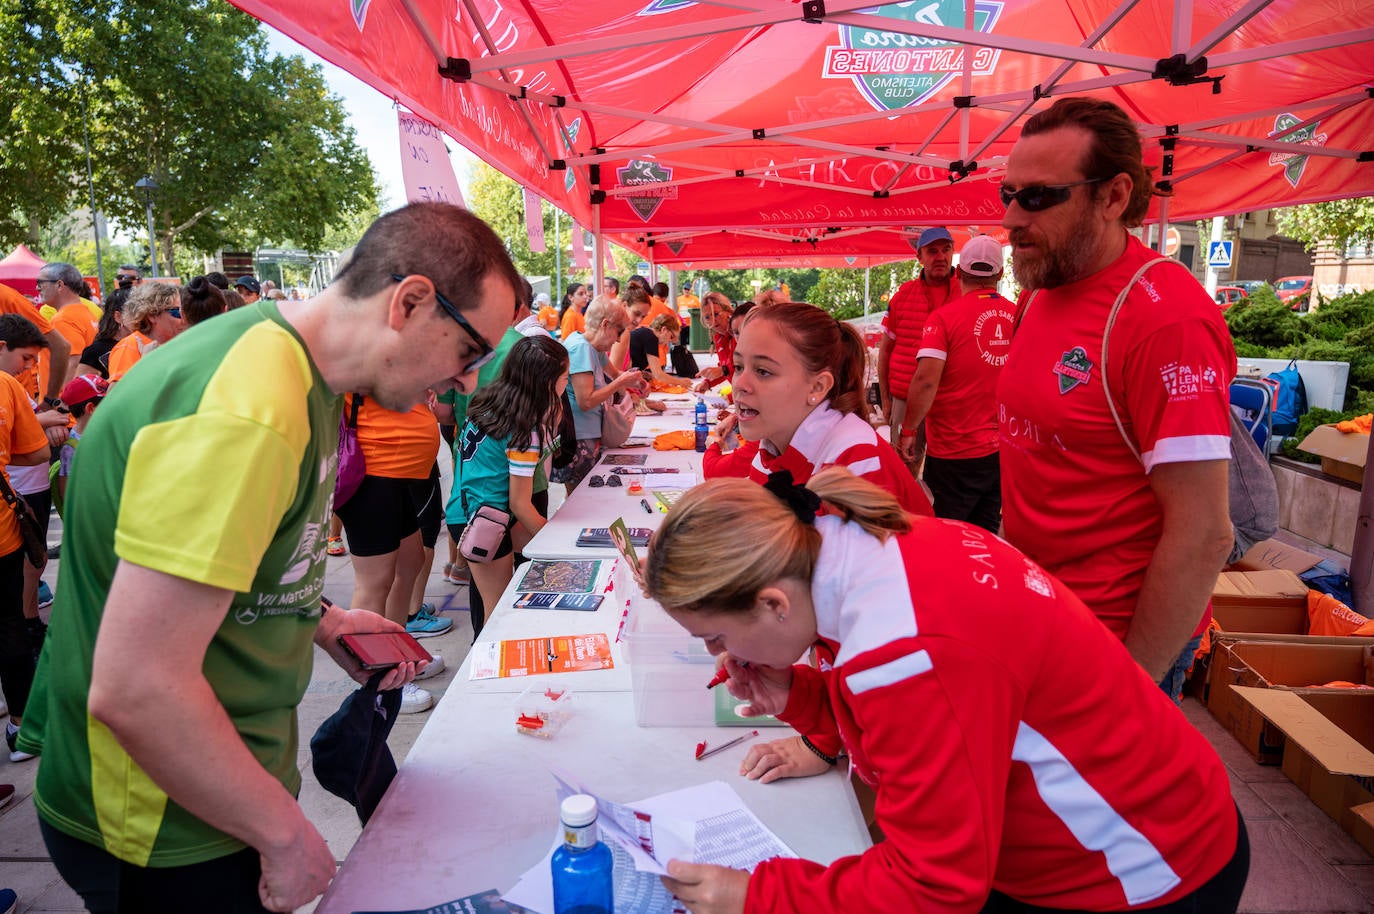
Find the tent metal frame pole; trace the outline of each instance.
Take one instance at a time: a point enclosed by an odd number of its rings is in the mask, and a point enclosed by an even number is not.
[[[1168,212],[1170,199],[1167,195],[1161,198],[1159,213],[1159,234],[1157,246],[1158,253],[1167,256],[1166,250],[1167,242],[1167,234],[1169,226],[1168,217]]]
[[[1374,436],[1371,436],[1367,454],[1352,546],[1350,570],[1354,610],[1366,616],[1374,616]]]

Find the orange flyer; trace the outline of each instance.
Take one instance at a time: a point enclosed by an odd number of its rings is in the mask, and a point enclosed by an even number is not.
[[[471,679],[518,677],[541,674],[610,669],[614,666],[608,636],[602,633],[511,640],[474,645],[472,653]]]

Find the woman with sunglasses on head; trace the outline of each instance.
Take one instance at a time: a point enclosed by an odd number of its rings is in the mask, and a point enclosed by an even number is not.
[[[910,517],[889,494],[837,467],[818,472],[803,488],[779,473],[764,487],[715,479],[691,490],[671,509],[650,544],[644,570],[645,592],[722,661],[731,695],[748,702],[750,715],[774,714],[803,730],[829,722],[839,728],[855,774],[877,791],[877,821],[886,839],[864,852],[826,865],[800,859],[774,857],[750,872],[670,860],[665,885],[695,914],[855,911],[1008,914],[1135,911],[1235,913],[1248,871],[1248,840],[1219,756],[1074,594],[1020,553],[983,529],[961,522]],[[821,661],[818,669],[795,661],[810,650]]]
[[[513,573],[513,556],[547,523],[535,503],[533,486],[536,470],[553,451],[557,441],[569,368],[569,354],[562,344],[543,334],[520,339],[511,349],[497,377],[473,396],[455,446],[455,480],[446,515],[451,537],[460,542],[467,523],[481,507],[495,508],[511,518],[506,534],[495,554],[485,562],[470,559],[469,570],[481,596],[481,606],[494,607]],[[481,631],[484,620],[475,602],[472,623],[475,637]]]
[[[622,372],[611,379],[607,352],[629,327],[629,316],[619,300],[602,295],[596,298],[586,311],[586,330],[574,333],[562,343],[568,350],[570,362],[570,402],[577,436],[576,452],[570,463],[549,473],[551,481],[563,483],[570,493],[594,467],[600,449],[602,414],[605,404],[622,391],[642,396],[644,385],[641,374],[631,371]]]
[[[109,363],[109,380],[117,381],[148,352],[157,346],[170,341],[185,328],[181,310],[181,299],[178,287],[165,283],[153,281],[143,283],[135,287],[124,309],[124,322],[130,333],[111,349]]]

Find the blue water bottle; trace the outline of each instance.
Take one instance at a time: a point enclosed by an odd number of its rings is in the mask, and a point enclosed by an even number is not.
[[[578,793],[563,800],[560,809],[563,843],[554,853],[551,860],[554,906],[554,914],[613,914],[613,858],[610,849],[598,840],[596,799],[591,796]]]
[[[706,443],[709,432],[707,416],[707,408],[702,397],[698,397],[695,408],[695,437],[694,442],[696,451],[705,453]]]

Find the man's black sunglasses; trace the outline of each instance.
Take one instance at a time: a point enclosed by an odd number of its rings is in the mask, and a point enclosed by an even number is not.
[[[1025,187],[1017,191],[1011,191],[1004,185],[998,189],[1003,206],[1009,208],[1013,201],[1019,203],[1021,208],[1029,212],[1039,212],[1061,204],[1067,201],[1071,195],[1071,189],[1078,186],[1099,183],[1105,178],[1097,178],[1063,184],[1051,185],[1037,185]]]
[[[496,354],[492,345],[467,321],[453,304],[453,303],[435,288],[434,292],[435,298],[442,309],[462,328],[479,350],[479,354],[464,367],[461,373],[466,374],[476,372],[492,360]],[[394,273],[390,275],[393,281],[401,282],[407,277]]]

